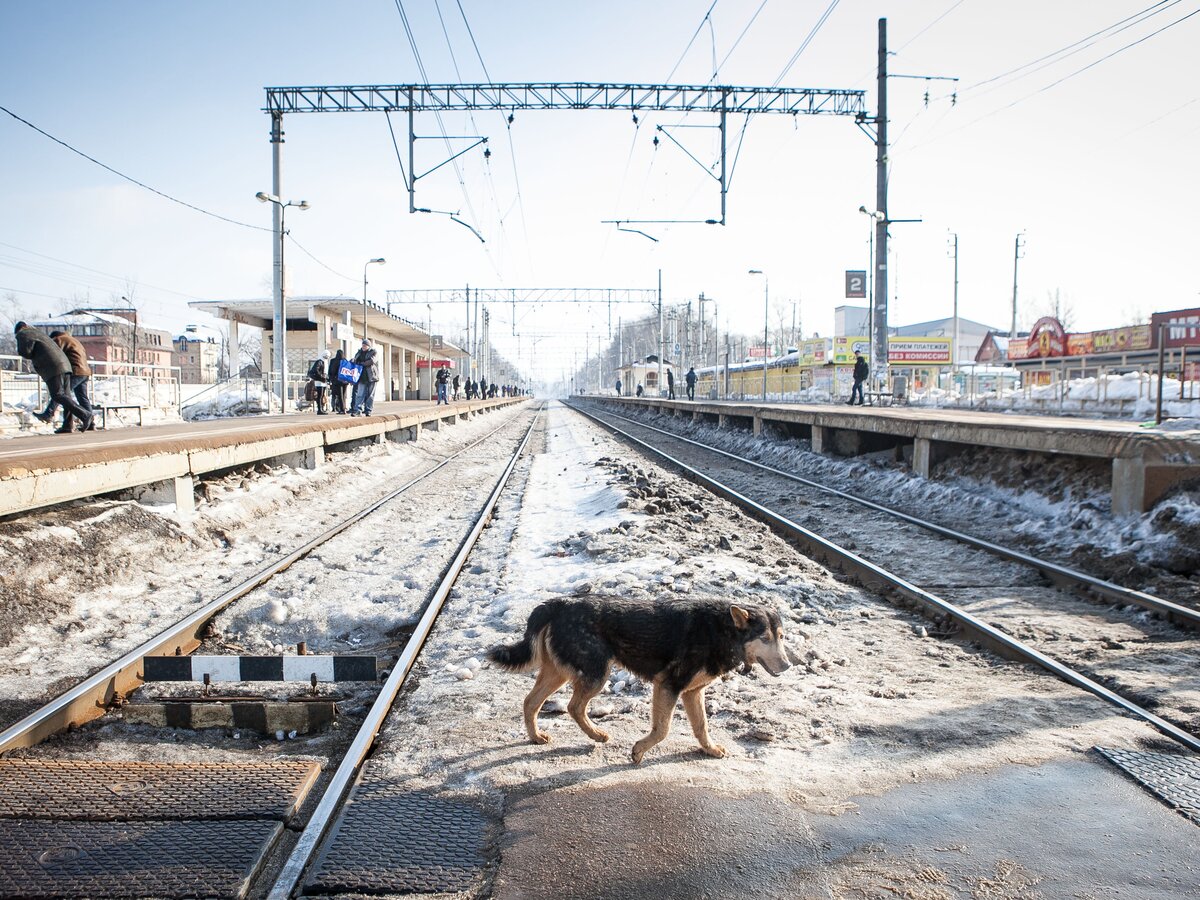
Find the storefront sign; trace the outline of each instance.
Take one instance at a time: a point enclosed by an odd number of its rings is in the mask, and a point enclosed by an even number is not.
[[[1010,338],[1008,342],[1007,357],[1010,361],[1028,358],[1028,338]]]
[[[890,364],[913,365],[928,365],[933,366],[950,365],[952,339],[935,337],[891,337],[888,343],[888,358]]]
[[[1157,341],[1160,327],[1165,325],[1164,346],[1170,348],[1200,345],[1200,308],[1156,313],[1151,318],[1152,341]]]
[[[1043,317],[1035,323],[1028,339],[1027,358],[1036,358],[1059,357],[1065,355],[1067,347],[1067,336],[1061,323],[1055,317]]]
[[[869,338],[862,336],[854,337],[837,337],[833,339],[833,356],[832,361],[836,364],[851,364],[855,362],[855,353],[861,353],[866,357],[869,353]]]
[[[1083,356],[1093,353],[1093,333],[1072,334],[1068,334],[1067,345],[1067,356]]]

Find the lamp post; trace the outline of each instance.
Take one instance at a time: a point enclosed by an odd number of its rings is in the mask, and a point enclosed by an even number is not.
[[[367,289],[368,284],[367,277],[367,267],[372,264],[386,264],[386,258],[375,258],[367,261],[364,265],[364,270],[363,281],[364,285],[363,300],[363,312],[364,316],[363,331],[363,340],[368,340],[368,335],[367,316],[368,312]]]
[[[427,373],[430,384],[430,399],[435,401],[434,392],[434,387],[432,363],[432,308],[431,303],[427,303],[427,328],[428,348]]]
[[[279,240],[279,263],[277,277],[278,288],[275,300],[274,331],[275,345],[275,366],[280,378],[280,396],[281,412],[287,412],[287,383],[285,281],[284,254],[284,244],[287,233],[285,222],[285,212],[287,207],[294,206],[301,210],[308,210],[310,206],[307,201],[282,201],[278,196],[259,191],[256,196],[260,202],[269,202],[275,205],[280,215]]]
[[[953,305],[953,323],[951,357],[951,369],[952,377],[957,374],[959,358],[959,316],[958,307],[959,269],[958,234],[951,231],[950,236],[952,240],[949,250],[954,262]]]
[[[767,398],[767,370],[768,366],[767,357],[769,343],[769,279],[763,271],[758,269],[750,269],[747,274],[762,275],[764,279],[764,328],[762,397],[765,404]]]

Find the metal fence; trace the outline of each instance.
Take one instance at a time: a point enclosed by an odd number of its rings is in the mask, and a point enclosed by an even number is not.
[[[180,367],[145,364],[116,363],[88,360],[93,372],[88,390],[94,405],[136,405],[144,408],[169,410],[178,409],[180,404]],[[41,378],[35,374],[23,371],[26,360],[18,356],[0,355],[0,409],[11,412],[23,408],[42,409],[49,401],[49,395]]]

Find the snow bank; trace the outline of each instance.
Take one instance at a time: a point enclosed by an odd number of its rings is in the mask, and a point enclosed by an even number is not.
[[[185,420],[198,420],[222,417],[265,414],[270,411],[270,395],[258,382],[237,380],[219,384],[184,403],[180,412]]]

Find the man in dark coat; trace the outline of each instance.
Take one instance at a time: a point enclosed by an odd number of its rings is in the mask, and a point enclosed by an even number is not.
[[[70,389],[72,367],[70,361],[60,346],[43,332],[21,321],[16,323],[14,328],[18,354],[22,357],[31,361],[34,371],[42,378],[52,399],[65,408],[64,427],[57,430],[57,434],[70,430],[71,416],[79,420],[84,431],[93,424],[93,414],[76,403]]]
[[[436,403],[449,405],[448,394],[449,372],[444,366],[438,369],[435,376],[436,386]]]
[[[461,379],[459,374],[455,374],[452,380],[452,396],[456,403],[459,398],[459,394]]]
[[[687,395],[689,401],[694,401],[695,397],[695,386],[698,379],[693,366],[688,371],[685,376]]]
[[[330,381],[328,365],[331,353],[326,349],[321,356],[314,360],[308,371],[307,376],[313,384],[314,394],[314,402],[317,408],[317,415],[327,415],[326,402],[326,392],[329,387]]]
[[[864,405],[863,392],[863,384],[869,372],[869,367],[861,352],[855,352],[856,360],[853,371],[853,384],[851,397],[849,401],[850,405],[854,405],[856,394],[858,398],[858,405]]]
[[[353,362],[361,366],[362,370],[359,381],[355,387],[354,397],[351,416],[357,416],[360,412],[364,415],[370,415],[372,410],[376,384],[379,379],[379,368],[377,358],[377,353],[368,340],[364,339],[360,349],[354,357]]]
[[[88,396],[87,383],[92,375],[83,345],[71,335],[60,330],[50,332],[50,337],[65,353],[71,365],[70,388],[76,401],[81,408],[89,412],[94,412]],[[33,414],[35,418],[48,423],[52,421],[59,403],[52,397],[47,407],[43,412]],[[67,433],[73,430],[70,413],[64,413],[64,420],[61,427],[56,433]],[[94,430],[94,422],[88,426],[88,430]]]
[[[668,394],[668,399],[673,400],[675,399],[674,375],[672,370],[668,368],[667,370]]]

